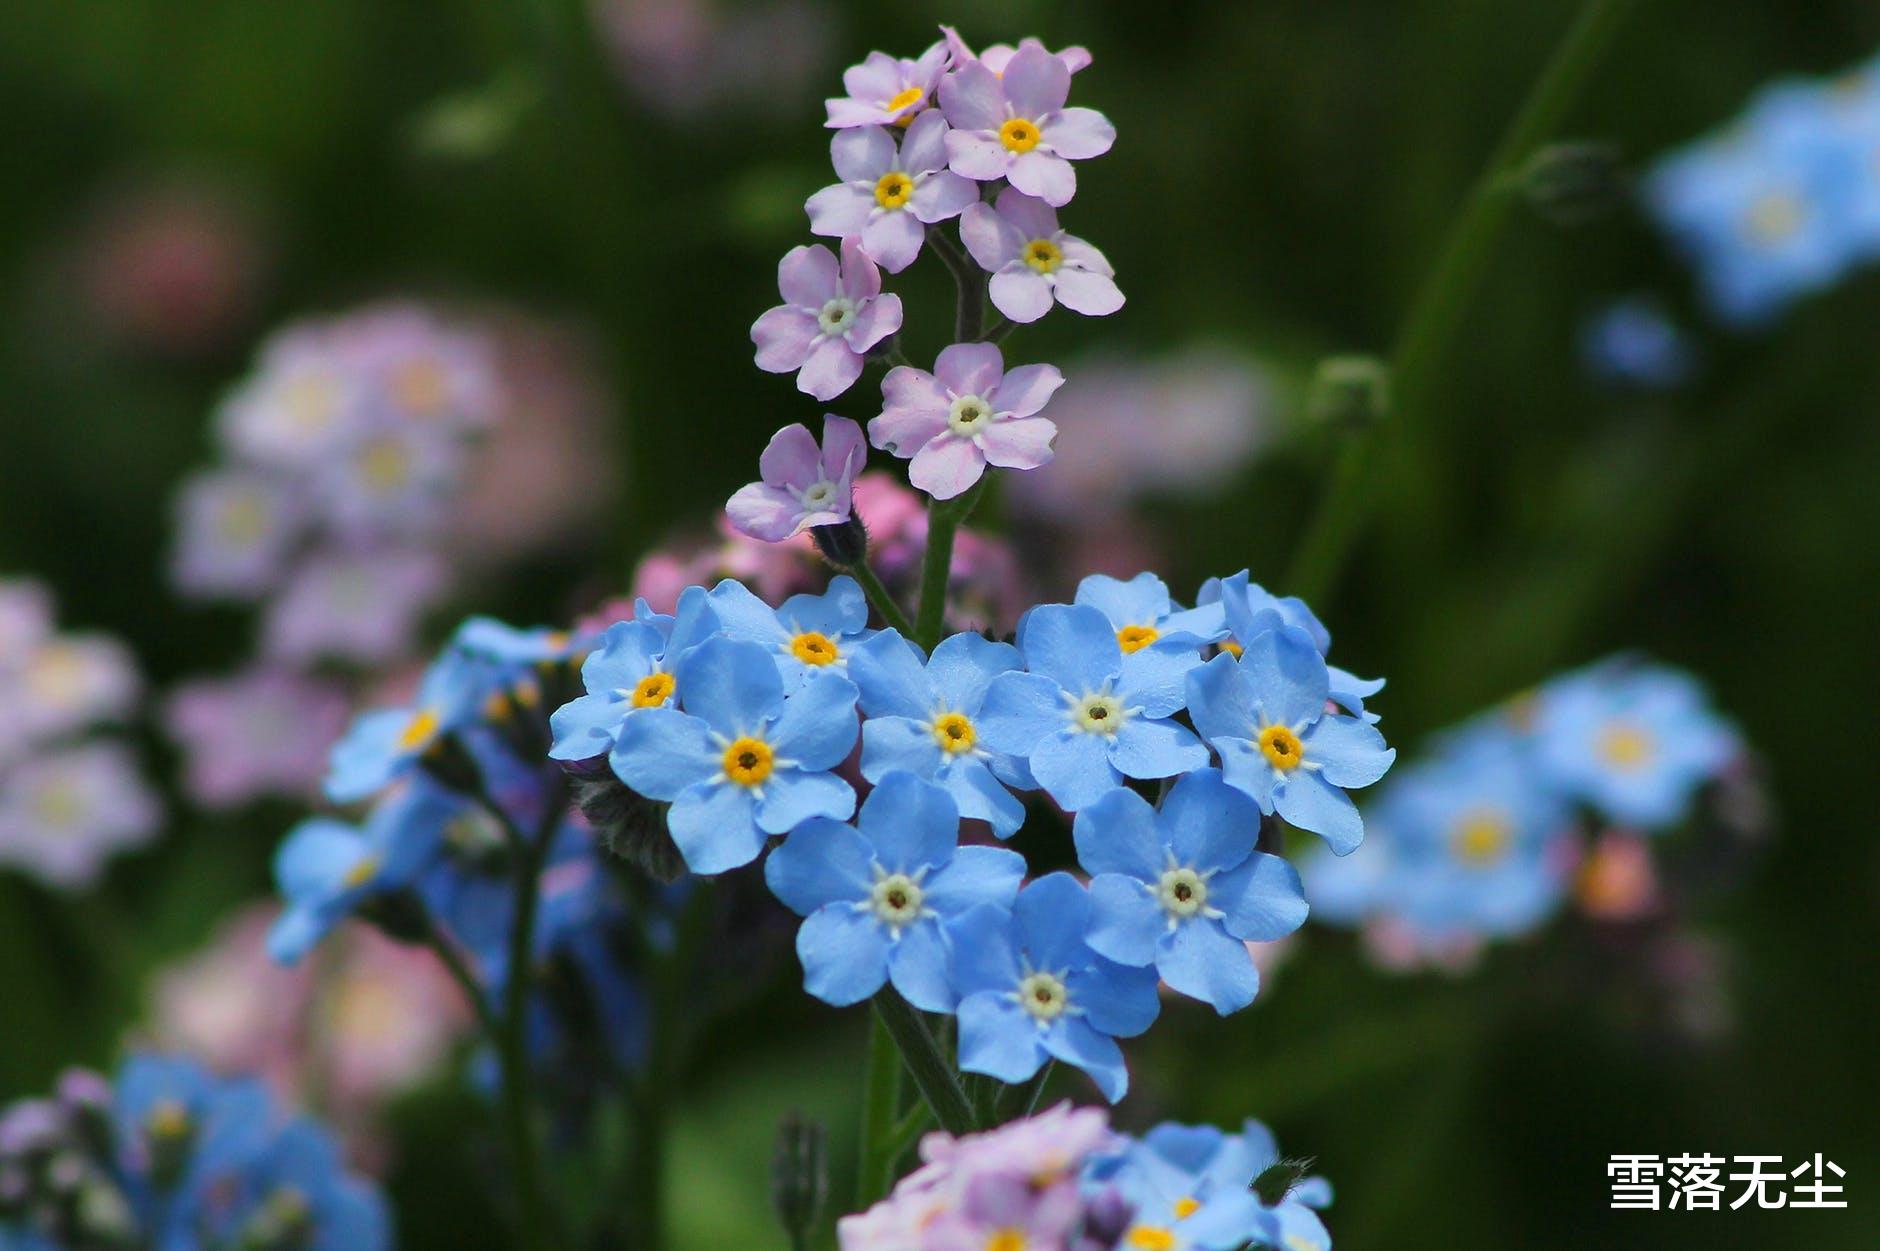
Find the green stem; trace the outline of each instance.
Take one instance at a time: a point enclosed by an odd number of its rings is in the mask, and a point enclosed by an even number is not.
[[[856,1210],[864,1210],[886,1194],[893,1181],[895,1127],[901,1095],[901,1061],[893,1036],[880,1016],[876,1015],[871,1020],[863,1093],[863,1106],[858,1157]]]
[[[981,478],[963,494],[951,500],[933,502],[930,507],[926,550],[924,556],[915,640],[923,648],[930,651],[939,643],[943,632],[952,554],[957,529],[974,508],[986,488],[989,474],[982,474]]]
[[[1485,164],[1402,323],[1390,357],[1393,406],[1386,420],[1398,450],[1410,454],[1434,369],[1448,352],[1469,302],[1487,271],[1488,262],[1519,200],[1507,190],[1507,177],[1552,133],[1574,101],[1636,0],[1588,0]],[[1285,589],[1308,599],[1320,598],[1333,588],[1375,498],[1374,480],[1378,457],[1360,433],[1341,455],[1341,462],[1296,555]],[[1424,476],[1413,464],[1407,477],[1420,485]]]
[[[919,1091],[943,1129],[955,1135],[969,1133],[975,1128],[972,1108],[951,1065],[942,1053],[919,1013],[892,989],[885,989],[872,1000],[879,1021],[886,1027]]]
[[[1017,1118],[1031,1115],[1038,1105],[1055,1067],[1055,1061],[1047,1059],[1045,1063],[1031,1079],[1017,1085],[1005,1088],[997,1101],[993,1124],[1001,1124]]]
[[[845,566],[845,571],[855,578],[869,600],[889,626],[907,638],[913,638],[915,631],[913,625],[897,602],[864,557],[852,565]]]
[[[979,341],[985,338],[984,309],[986,290],[985,276],[974,261],[962,251],[940,226],[929,229],[928,238],[934,252],[948,268],[957,288],[955,342],[960,343]]]

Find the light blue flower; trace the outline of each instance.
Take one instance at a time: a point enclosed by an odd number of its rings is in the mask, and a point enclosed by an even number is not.
[[[822,818],[803,823],[766,860],[765,877],[774,895],[806,919],[795,940],[809,994],[839,1007],[871,997],[888,981],[915,1007],[931,1012],[951,1012],[957,1003],[949,981],[949,947],[944,924],[978,904],[1009,910],[1027,868],[1021,855],[1001,848],[958,845],[960,813],[946,790],[906,772],[889,773],[862,804],[857,827]]]
[[[558,708],[551,716],[553,742],[548,755],[557,760],[579,761],[609,754],[627,717],[645,709],[676,706],[678,664],[692,649],[719,629],[705,589],[693,586],[680,593],[675,617],[649,613],[643,600],[634,618],[609,625],[599,645],[582,664],[582,678],[586,694]]]
[[[1183,677],[1200,662],[1198,653],[1182,639],[1153,643],[1125,658],[1107,617],[1090,605],[1047,604],[1033,609],[1020,624],[1019,647],[1029,671],[999,675],[989,686],[979,721],[982,739],[993,750],[1024,758],[1035,780],[1063,807],[1074,812],[1120,786],[1125,778],[1163,778],[1206,765],[1208,751],[1188,728],[1169,719],[1184,706]]]
[[[1532,734],[1539,765],[1553,785],[1612,820],[1650,832],[1683,820],[1697,789],[1714,778],[1741,752],[1736,730],[1711,710],[1701,687],[1688,676],[1667,669],[1609,664],[1556,681],[1540,693]]]
[[[1264,813],[1276,813],[1298,828],[1320,834],[1337,854],[1347,854],[1363,840],[1363,821],[1345,789],[1371,785],[1386,773],[1396,755],[1373,726],[1355,717],[1326,712],[1329,673],[1309,634],[1283,625],[1267,629],[1252,639],[1239,659],[1223,653],[1188,676],[1188,703],[1196,727],[1220,754],[1225,781],[1255,798]]]
[[[770,653],[790,690],[813,678],[846,675],[850,649],[867,637],[868,601],[857,583],[846,575],[837,575],[822,595],[804,593],[792,596],[774,609],[734,579],[722,581],[709,592],[711,606],[726,637],[761,643]]]
[[[852,649],[849,672],[859,689],[862,713],[862,776],[876,784],[897,769],[937,783],[951,794],[963,817],[987,821],[1001,839],[1015,832],[1024,822],[1025,807],[1006,787],[1030,788],[1033,784],[1021,761],[985,746],[979,721],[987,687],[998,675],[1023,668],[1020,653],[1012,646],[962,632],[943,640],[924,665],[917,649],[894,630],[884,630]]]
[[[1607,384],[1651,390],[1673,389],[1689,379],[1696,366],[1696,352],[1686,335],[1655,302],[1640,296],[1613,302],[1588,320],[1580,336],[1580,353],[1585,366],[1596,379]]]
[[[413,707],[374,710],[360,715],[333,750],[325,788],[328,798],[337,803],[351,803],[369,797],[411,772],[421,757],[445,735],[457,731],[479,715],[485,698],[496,688],[488,662],[449,645],[423,675]]]
[[[1010,910],[991,905],[974,907],[947,924],[953,950],[952,981],[959,1000],[960,1067],[1010,1083],[1025,1081],[1052,1057],[1086,1071],[1112,1103],[1127,1092],[1128,1072],[1116,1038],[1137,1036],[1152,1024],[1159,1010],[1154,972],[1120,965],[1101,956],[1085,942],[1091,907],[1086,889],[1068,874],[1057,871],[1024,886]]]
[[[1218,604],[1223,612],[1228,640],[1222,648],[1237,655],[1259,634],[1282,625],[1305,632],[1323,658],[1329,654],[1331,634],[1301,598],[1275,596],[1250,579],[1249,571],[1243,570],[1225,579],[1210,579],[1202,585],[1198,598],[1203,605]],[[1384,689],[1385,679],[1363,679],[1327,662],[1328,698],[1350,712],[1375,723],[1377,716],[1364,714],[1363,701]]]
[[[466,807],[466,799],[423,778],[415,778],[408,786],[383,798],[360,827],[327,817],[308,818],[293,829],[275,853],[274,874],[286,906],[271,928],[267,946],[273,959],[288,964],[296,963],[335,926],[372,898],[412,886],[436,856],[443,831]]]
[[[1284,859],[1254,850],[1260,829],[1261,811],[1250,798],[1225,783],[1219,770],[1208,768],[1184,776],[1170,790],[1159,811],[1130,789],[1116,789],[1076,815],[1074,836],[1079,862],[1091,876],[1089,946],[1105,957],[1133,967],[1154,966],[1164,982],[1181,993],[1210,1003],[1222,1016],[1244,1007],[1256,996],[1260,979],[1244,941],[1274,941],[1298,929],[1308,912],[1297,872]]]
[[[652,707],[626,720],[609,760],[617,776],[644,797],[672,803],[667,817],[670,834],[693,873],[714,874],[744,865],[757,857],[769,835],[784,834],[813,817],[845,820],[854,809],[854,791],[831,772],[848,754],[858,735],[855,686],[839,674],[816,678],[788,695],[770,651],[757,643],[718,637],[702,643],[680,664],[677,677],[685,711]]]
[[[1087,576],[1078,584],[1073,603],[1098,608],[1110,622],[1126,655],[1164,638],[1180,637],[1198,647],[1222,639],[1227,633],[1222,605],[1218,601],[1183,610],[1175,604],[1165,583],[1152,573],[1144,572],[1127,581],[1101,574]]]

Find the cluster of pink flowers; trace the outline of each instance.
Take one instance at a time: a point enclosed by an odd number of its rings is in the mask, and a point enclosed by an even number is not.
[[[1101,112],[1067,105],[1072,75],[1090,62],[1081,48],[1053,54],[1035,40],[977,55],[951,30],[917,59],[874,53],[844,74],[845,96],[827,101],[832,162],[839,181],[813,195],[806,205],[812,233],[839,240],[836,252],[821,244],[793,248],[778,267],[782,303],[759,317],[751,330],[760,369],[795,374],[799,390],[823,402],[844,394],[877,357],[895,364],[881,382],[883,405],[866,430],[869,444],[909,461],[909,481],[938,501],[960,496],[979,482],[987,467],[1033,470],[1051,461],[1057,426],[1042,414],[1064,377],[1050,364],[1025,364],[1008,369],[993,326],[962,326],[967,338],[941,350],[930,372],[907,363],[896,343],[905,316],[900,296],[882,289],[882,270],[899,274],[925,250],[937,251],[964,286],[980,286],[1008,324],[1034,322],[1057,304],[1087,315],[1111,314],[1124,303],[1103,254],[1060,228],[1056,212],[1076,195],[1075,162],[1100,156],[1113,145],[1115,130]],[[753,538],[775,543],[847,520],[865,452],[856,423],[831,415],[820,450],[805,426],[782,431],[759,467],[762,479],[734,495],[727,510],[734,526]]]
[[[57,887],[78,888],[94,880],[110,854],[146,842],[156,831],[162,814],[159,802],[144,781],[132,749],[100,732],[109,723],[122,721],[135,710],[143,685],[134,660],[121,642],[103,634],[57,633],[51,596],[41,584],[28,580],[0,580],[0,864],[13,864]]]

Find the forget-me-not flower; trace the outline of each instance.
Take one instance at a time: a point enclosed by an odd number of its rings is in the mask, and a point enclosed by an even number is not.
[[[765,878],[776,897],[806,918],[795,941],[809,993],[838,1007],[868,999],[888,981],[915,1007],[931,1012],[951,1011],[957,1003],[949,982],[949,949],[943,923],[980,903],[1009,909],[1026,871],[1024,857],[1002,848],[958,845],[960,813],[946,790],[902,771],[889,774],[863,803],[855,826],[825,819],[807,821],[767,858]]]
[[[586,694],[562,706],[550,716],[553,741],[548,754],[556,760],[583,761],[610,753],[627,718],[642,710],[676,705],[678,663],[692,648],[719,629],[705,589],[693,585],[681,593],[674,617],[651,613],[642,602],[634,618],[609,625],[598,648],[589,654],[581,668]]]
[[[673,804],[666,817],[670,834],[692,872],[711,875],[744,865],[757,857],[769,835],[786,833],[811,818],[847,819],[856,802],[851,786],[831,772],[848,754],[858,735],[855,686],[838,674],[814,680],[788,695],[771,653],[755,642],[718,637],[700,644],[680,665],[677,679],[684,709],[650,708],[626,720],[610,758],[616,776],[644,796]]]
[[[1292,626],[1309,636],[1322,658],[1328,656],[1332,635],[1301,598],[1276,596],[1251,580],[1248,571],[1244,570],[1223,579],[1209,579],[1201,588],[1197,601],[1202,607],[1218,604],[1224,616],[1228,638],[1222,643],[1223,649],[1237,655],[1259,634],[1278,625]],[[1385,679],[1363,679],[1327,661],[1328,698],[1354,714],[1364,714],[1363,701],[1383,690]],[[1364,719],[1375,722],[1377,717],[1367,714]]]
[[[1127,966],[1154,966],[1164,982],[1182,993],[1209,1003],[1223,1016],[1252,1003],[1260,984],[1246,941],[1274,941],[1299,928],[1308,912],[1297,872],[1282,858],[1254,850],[1262,817],[1255,801],[1224,782],[1220,771],[1209,767],[1180,778],[1157,809],[1127,787],[1112,791],[1076,815],[1074,835],[1079,862],[1091,876],[1089,945],[1100,954]]]
[[[1199,654],[1181,639],[1152,643],[1125,656],[1116,631],[1102,612],[1088,605],[1047,604],[1033,609],[1020,625],[1019,646],[1029,671],[1001,675],[989,686],[980,720],[981,736],[990,748],[1024,758],[1037,782],[1064,808],[1075,811],[1122,785],[1124,777],[1161,779],[1207,764],[1209,752],[1191,730],[1169,719],[1184,706],[1184,676],[1199,663]]]
[[[868,604],[864,593],[852,577],[838,574],[822,594],[802,593],[791,596],[774,609],[734,578],[723,580],[709,592],[709,603],[720,629],[727,638],[755,641],[770,652],[788,691],[822,677],[846,676],[850,649],[868,636]]]
[[[329,800],[347,804],[370,796],[411,771],[421,756],[446,734],[458,729],[477,714],[491,689],[487,664],[449,645],[423,674],[413,707],[374,710],[360,715],[332,752],[325,788]]]

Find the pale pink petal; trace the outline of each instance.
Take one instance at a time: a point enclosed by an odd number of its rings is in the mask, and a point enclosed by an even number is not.
[[[890,409],[868,422],[868,436],[872,445],[904,459],[937,437],[950,434],[945,410]]]
[[[779,290],[784,300],[789,304],[814,310],[819,309],[838,293],[839,273],[835,255],[823,245],[799,245],[784,256],[779,265]]]
[[[1062,373],[1054,366],[1046,364],[1019,366],[1009,371],[990,394],[982,393],[997,413],[1026,418],[1040,411],[1064,381]]]
[[[1006,120],[1005,95],[999,76],[982,64],[971,63],[940,82],[938,97],[947,121],[955,130],[978,131],[994,131]]]
[[[1022,262],[994,274],[990,281],[990,297],[997,310],[1013,322],[1030,323],[1042,318],[1053,305],[1053,282]]]
[[[872,52],[860,63],[844,70],[843,85],[851,97],[858,101],[878,106],[901,91],[904,77],[898,60],[884,52]]]
[[[752,326],[751,337],[757,348],[755,362],[759,368],[772,373],[791,372],[801,367],[821,329],[815,315],[799,308],[784,305],[767,310]]]
[[[1072,160],[1089,159],[1104,154],[1112,148],[1116,135],[1114,125],[1101,113],[1092,109],[1078,107],[1065,109],[1039,120],[1043,144],[1050,147],[1060,155]]]
[[[1025,194],[1035,196],[1055,207],[1061,207],[1075,197],[1076,175],[1068,160],[1038,148],[1014,157],[1006,173],[1011,185]]]
[[[861,307],[845,337],[850,346],[857,351],[867,351],[900,329],[903,321],[903,309],[900,297],[892,292],[878,296]]]
[[[846,98],[830,98],[825,101],[827,116],[825,127],[839,129],[884,125],[893,120],[877,105]]]
[[[952,49],[944,39],[930,45],[915,62],[909,79],[912,84],[925,86],[931,89],[951,63]]]
[[[1051,206],[1042,200],[1009,186],[1000,192],[996,202],[998,214],[1009,223],[1022,238],[1021,243],[1040,238],[1050,238],[1058,232],[1059,227],[1057,214]]]
[[[1085,315],[1100,316],[1114,313],[1124,305],[1124,297],[1114,280],[1106,274],[1062,266],[1055,274],[1057,300],[1071,310]]]
[[[945,389],[931,373],[911,366],[902,365],[890,369],[881,382],[885,408],[893,409],[931,411],[944,414],[950,402]]]
[[[893,167],[896,156],[895,142],[883,127],[860,127],[844,130],[831,139],[832,163],[837,176],[846,182],[866,181],[872,184]]]
[[[794,486],[804,489],[816,482],[820,476],[821,451],[814,436],[804,424],[797,423],[779,429],[772,437],[759,458],[760,477],[764,483],[774,486]]]
[[[937,499],[949,499],[961,494],[978,480],[985,468],[985,457],[972,441],[958,437],[950,431],[931,440],[914,455],[909,465],[909,482]]]
[[[1043,416],[1004,419],[991,423],[975,438],[987,462],[995,466],[1018,469],[1032,469],[1049,462],[1052,456],[1052,444],[1058,432],[1055,424]]]
[[[859,232],[864,227],[875,204],[873,194],[845,183],[825,187],[810,197],[805,206],[810,219],[812,233],[827,237],[841,238]]]
[[[741,488],[726,502],[726,515],[735,528],[749,537],[768,542],[780,542],[793,536],[802,528],[803,513],[800,502],[788,491],[762,483],[751,483]]]
[[[942,111],[931,108],[918,116],[907,128],[901,143],[899,155],[900,168],[911,174],[925,173],[945,168],[947,161],[945,137],[949,128]]]
[[[868,255],[890,273],[900,273],[918,256],[924,240],[925,227],[911,212],[900,210],[880,213],[869,217],[861,232],[861,243]]]
[[[1000,43],[989,46],[981,52],[978,59],[997,74],[1003,75],[1017,50],[1012,45]]]
[[[956,70],[979,59],[965,42],[955,27],[942,24],[940,28],[950,54],[952,65]]]
[[[860,472],[866,460],[867,446],[860,424],[849,418],[829,414],[824,417],[823,447],[820,459],[821,476],[827,480],[843,483],[850,481]]]
[[[1073,236],[1065,235],[1056,240],[1066,267],[1078,268],[1113,277],[1115,272],[1102,252],[1085,241]]]
[[[968,206],[961,215],[960,232],[962,240],[975,261],[985,270],[994,271],[1019,258],[1027,241],[1002,213],[983,203],[976,203]]]
[[[1035,42],[1027,41],[1005,66],[1001,75],[1006,96],[1016,116],[1038,120],[1063,107],[1068,95],[1071,74],[1065,65]]]
[[[955,395],[976,395],[986,398],[1000,387],[1003,365],[1002,353],[996,344],[980,342],[952,344],[939,353],[934,372],[937,379]]]
[[[991,131],[968,131],[955,128],[949,131],[945,138],[951,170],[956,174],[978,181],[991,181],[1005,176],[1011,163],[1011,155]]]
[[[863,358],[842,339],[825,337],[817,340],[797,377],[798,389],[822,401],[830,400],[846,391],[862,373]]]
[[[1072,45],[1062,49],[1055,55],[1073,75],[1088,67],[1093,62],[1093,56],[1087,49],[1079,45]]]
[[[881,289],[881,280],[878,268],[867,256],[858,237],[843,239],[841,247],[840,285],[842,294],[859,305],[877,295]]]
[[[943,170],[928,174],[918,182],[909,205],[909,210],[919,221],[930,224],[947,220],[960,215],[962,211],[979,202],[977,184],[949,171]]]

